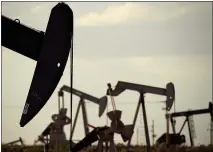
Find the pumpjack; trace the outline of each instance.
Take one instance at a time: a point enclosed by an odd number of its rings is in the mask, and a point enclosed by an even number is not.
[[[170,110],[172,106],[175,99],[175,91],[173,83],[167,83],[166,88],[162,88],[150,86],[146,86],[146,85],[132,83],[120,81],[119,80],[117,84],[114,89],[113,91],[111,88],[111,93],[110,93],[108,88],[107,93],[107,95],[113,96],[117,96],[124,92],[126,90],[130,90],[139,92],[140,96],[136,110],[135,115],[133,122],[133,125],[132,130],[134,130],[135,125],[137,118],[140,106],[141,103],[142,107],[143,117],[144,123],[145,133],[146,141],[147,147],[146,145],[147,151],[148,152],[150,152],[150,143],[149,132],[148,128],[146,112],[145,103],[144,94],[148,93],[166,96],[166,110]],[[130,139],[127,146],[128,150],[130,149],[131,139],[130,137]]]
[[[114,143],[114,135],[115,133],[120,134],[124,142],[129,141],[133,133],[133,125],[124,125],[124,123],[120,120],[121,118],[121,113],[123,113],[119,110],[116,110],[115,101],[114,103],[114,99],[111,95],[112,107],[113,105],[113,111],[108,112],[107,115],[108,117],[111,121],[111,125],[109,126],[95,127],[91,125],[87,125],[93,128],[94,128],[93,131],[86,135],[86,137],[82,140],[76,144],[72,147],[71,146],[71,151],[74,152],[80,151],[80,150],[85,148],[96,141],[98,141],[98,145],[95,151],[96,152],[103,152],[103,144],[105,141],[106,145],[106,152],[108,149],[108,143],[110,143],[109,147],[109,151],[112,152],[117,152],[117,150]],[[108,84],[108,91],[110,95],[112,90],[110,84]]]
[[[72,121],[66,115],[67,109],[65,108],[61,108],[59,112],[59,114],[53,114],[52,117],[53,122],[52,122],[49,124],[38,138],[38,140],[34,142],[37,143],[39,141],[43,143],[44,143],[45,151],[48,151],[49,148],[56,148],[56,149],[66,141],[66,137],[63,127],[64,129],[64,126],[69,124]]]
[[[13,20],[5,16],[1,15],[2,27],[2,46],[7,48],[33,60],[37,62],[33,77],[26,101],[20,122],[20,126],[23,127],[34,118],[37,114],[43,107],[49,99],[54,91],[62,75],[66,65],[71,47],[71,70],[72,68],[73,41],[73,13],[71,9],[66,3],[60,2],[56,6],[52,8],[46,30],[45,32],[37,30],[20,23],[20,20],[17,19]],[[71,73],[72,76],[72,70]]]
[[[188,111],[176,112],[169,114],[170,115],[170,119],[172,127],[173,133],[176,134],[176,130],[175,125],[176,122],[174,120],[175,117],[185,117],[185,120],[178,134],[181,134],[182,131],[187,121],[188,126],[189,134],[189,135],[191,146],[194,146],[194,144],[192,132],[191,130],[192,130],[190,123],[190,116],[197,115],[206,114],[210,114],[211,118],[211,121],[213,121],[213,116],[212,118],[213,113],[212,102],[209,102],[209,107],[205,109],[201,109],[193,110]]]
[[[7,143],[3,144],[6,145],[13,145],[19,142],[20,142],[23,147],[24,145],[24,143],[21,137],[18,138],[20,139]]]
[[[2,145],[2,151],[17,151],[24,152],[25,148],[26,148],[23,140],[20,136],[19,139],[11,142],[6,143]],[[20,141],[21,147],[20,148],[16,147],[15,144],[19,143]]]
[[[72,89],[68,86],[65,85],[61,87],[59,92],[58,93],[58,98],[59,96],[58,105],[60,110],[60,101],[62,101],[62,108],[64,105],[64,91],[75,95],[79,97],[80,98],[77,109],[76,114],[74,120],[73,126],[71,126],[71,130],[70,139],[72,142],[73,133],[74,135],[75,128],[77,121],[80,109],[81,108],[82,108],[83,124],[85,133],[85,137],[89,132],[88,121],[88,116],[87,116],[85,100],[87,100],[99,106],[99,118],[103,114],[106,108],[107,104],[107,96],[104,96],[100,98],[98,98],[86,93],[73,88]],[[63,100],[60,100],[61,99]]]

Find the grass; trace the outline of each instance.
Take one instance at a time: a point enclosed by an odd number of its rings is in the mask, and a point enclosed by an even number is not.
[[[206,146],[202,145],[197,147],[192,148],[188,147],[180,147],[176,149],[173,148],[175,147],[171,147],[168,149],[164,148],[166,147],[161,147],[160,149],[152,148],[152,152],[212,152],[212,150],[213,150],[211,146]],[[26,146],[22,147],[18,145],[12,146],[10,146],[2,145],[2,152],[44,152],[44,148],[42,145],[34,146]],[[141,146],[137,146],[137,145],[131,147],[131,152],[146,152],[145,148],[147,147]],[[120,144],[118,144],[117,147],[117,152],[127,152],[124,145]],[[58,152],[69,152],[69,145],[67,144],[68,145],[63,145],[63,148],[59,148],[59,150]],[[95,148],[96,147],[93,147],[86,149],[79,152],[93,152]],[[57,152],[55,148],[55,150],[51,150],[48,152]]]

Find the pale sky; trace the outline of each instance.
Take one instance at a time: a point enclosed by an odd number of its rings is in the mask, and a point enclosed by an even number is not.
[[[196,3],[190,2],[160,2],[133,2],[98,2],[66,2],[73,9],[75,26],[74,37],[74,66],[73,73],[74,77],[73,87],[98,97],[105,95],[108,81],[115,87],[118,80],[165,88],[167,82],[174,82],[176,93],[176,111],[181,111],[191,109],[208,108],[208,102],[212,100],[212,4],[209,2]],[[64,74],[54,93],[46,105],[32,121],[22,129],[19,125],[19,123],[36,64],[36,62],[3,47],[2,48],[2,141],[7,142],[15,140],[20,136],[24,139],[27,144],[31,144],[43,130],[51,122],[51,115],[57,113],[57,93],[60,87],[65,84],[70,85],[70,62],[69,59]],[[57,2],[2,2],[2,14],[13,19],[17,18],[23,23],[36,29],[45,31],[51,9]],[[165,112],[162,110],[163,104],[149,104],[153,101],[164,101],[165,97],[150,95],[146,95],[146,103],[148,122],[150,126],[155,119],[155,130],[158,138],[166,131]],[[139,96],[136,92],[127,91],[115,98],[117,109],[122,110],[122,119],[124,123],[128,124],[132,123]],[[210,136],[208,131],[210,120],[210,115],[194,116],[197,139],[195,139],[195,144],[209,144],[210,140]],[[98,116],[98,106],[91,104],[87,104],[87,111],[90,124],[97,126],[106,125],[106,118],[105,113],[100,119]],[[82,139],[84,135],[81,114],[77,123],[74,139]],[[140,143],[145,144],[145,140],[142,119],[140,115],[135,128],[140,128]],[[69,114],[70,95],[65,93],[65,103]],[[73,96],[73,115],[75,115],[77,104],[79,99]],[[179,130],[184,120],[183,118],[177,118],[177,130]],[[188,133],[188,129],[186,126],[183,132],[186,136],[187,143],[189,143]],[[121,137],[117,134],[114,139],[118,142],[122,142]],[[69,126],[65,127],[67,138],[69,138]],[[133,143],[136,143],[136,133],[133,137]],[[109,109],[112,109],[111,104],[109,101]]]

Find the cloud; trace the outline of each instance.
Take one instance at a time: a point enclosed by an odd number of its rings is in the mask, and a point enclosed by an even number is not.
[[[111,6],[107,7],[102,13],[92,12],[79,18],[77,21],[77,24],[81,26],[93,26],[110,25],[118,24],[126,21],[132,18],[132,19],[136,19],[140,17],[140,14],[142,10],[140,9],[140,5],[137,5],[133,3],[126,3],[121,5]]]
[[[2,14],[12,19],[14,19],[18,18],[22,24],[24,24],[35,29],[45,31],[49,17],[51,9],[56,5],[56,3],[46,2],[22,2],[24,3],[16,2],[4,2],[2,6]]]
[[[147,21],[162,21],[174,18],[185,15],[188,12],[195,6],[197,6],[192,3],[186,3],[184,4],[176,3],[135,3],[128,2],[123,4],[117,5],[108,6],[105,10],[100,13],[96,12],[91,12],[78,18],[77,21],[77,26],[105,26],[114,25],[131,22],[132,21],[142,20]]]
[[[45,7],[40,5],[38,5],[30,9],[30,11],[32,14],[36,14],[40,12],[44,11]]]
[[[96,59],[124,57],[137,56],[165,56],[163,55],[171,56],[202,55],[212,55],[212,7],[206,3],[178,3],[171,3],[152,3],[152,7],[156,9],[156,14],[166,17],[170,12],[174,18],[166,20],[162,21],[163,17],[159,22],[160,19],[153,21],[144,21],[140,19],[135,25],[134,22],[123,23],[116,26],[106,26],[102,27],[97,24],[94,26],[80,28],[76,28],[75,32],[74,47],[75,52],[74,56],[77,57],[94,58]],[[182,15],[178,17],[178,11],[174,11],[175,9],[180,11]],[[149,16],[154,13],[150,12]]]

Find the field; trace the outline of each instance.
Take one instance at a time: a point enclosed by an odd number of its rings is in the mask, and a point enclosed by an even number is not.
[[[176,150],[173,148],[172,147],[167,150],[165,148],[155,149],[157,148],[152,148],[152,152],[212,152],[212,150],[213,150],[211,146],[198,146],[200,147],[188,148],[190,147],[185,147],[177,148]],[[38,146],[26,146],[22,147],[18,145],[14,146],[10,146],[2,145],[2,152],[44,152],[44,149],[42,145]],[[131,152],[144,152],[146,151],[144,146],[134,146],[131,148]],[[127,152],[127,151],[123,145],[117,145],[117,152]],[[69,145],[68,145],[61,149],[57,151],[59,152],[69,152]],[[80,151],[81,152],[93,152],[95,147],[91,147],[91,148]],[[55,150],[51,150],[48,152],[58,152]]]

